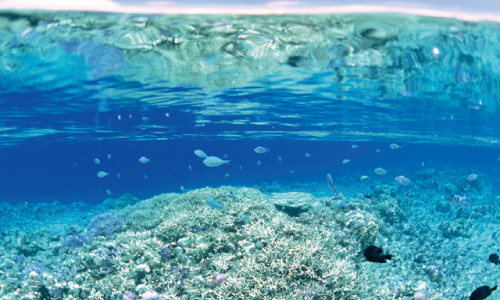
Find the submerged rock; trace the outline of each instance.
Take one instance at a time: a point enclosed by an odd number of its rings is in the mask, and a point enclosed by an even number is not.
[[[446,221],[440,224],[439,229],[441,229],[445,238],[456,237],[461,237],[468,238],[472,237],[473,233],[474,227],[471,220],[462,218],[448,222]]]

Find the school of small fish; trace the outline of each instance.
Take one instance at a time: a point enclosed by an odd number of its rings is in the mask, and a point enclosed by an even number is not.
[[[386,263],[392,259],[392,254],[385,254],[382,249],[374,245],[370,245],[365,249],[363,253],[367,261],[377,263]],[[194,150],[195,155],[203,159],[203,164],[209,167],[216,167],[225,164],[229,164],[230,160],[226,160],[215,156],[208,156],[203,150]],[[490,296],[492,292],[496,290],[497,286],[491,288],[488,286],[482,286],[475,289],[470,296],[469,300],[483,300]],[[450,204],[465,207],[472,205],[466,196],[455,195],[448,200]],[[211,208],[227,212],[227,208],[223,206],[215,199],[203,199],[205,205]],[[327,185],[336,195],[340,193],[335,186],[333,178],[331,174],[327,174]],[[398,184],[407,186],[413,184],[411,180],[401,175],[394,178]],[[500,258],[495,252],[489,256],[488,260],[492,263],[496,265],[500,264]],[[218,285],[227,278],[225,274],[220,273],[214,276],[215,285]],[[206,232],[211,231],[205,227],[199,225],[195,225],[190,227],[193,231]],[[351,205],[341,200],[332,200],[335,206],[340,208]],[[259,146],[254,149],[254,153],[262,154],[270,151],[266,147]],[[477,174],[471,173],[465,178],[469,182],[475,182],[478,178]],[[384,175],[389,172],[379,166],[373,172],[378,175]],[[104,171],[100,171],[96,174],[100,179],[111,175]],[[145,164],[150,162],[150,158],[143,156],[139,158],[139,162]],[[393,150],[404,148],[399,145],[390,143],[389,148]],[[239,219],[250,222],[251,218],[245,215],[240,215]],[[99,166],[102,162],[96,157],[93,162]],[[361,175],[360,182],[370,178],[365,175]],[[346,164],[350,162],[350,159],[344,159],[341,163]],[[366,195],[363,197],[377,200],[376,198]],[[110,190],[106,189],[107,195],[113,195]],[[351,145],[352,150],[360,147],[355,145]],[[309,153],[305,153],[306,158],[312,157]],[[278,161],[282,162],[282,157],[278,155]],[[258,160],[256,165],[261,165],[262,161]],[[229,177],[230,173],[225,173],[224,177]],[[185,193],[185,188],[181,186],[181,191]],[[106,158],[111,159],[111,154],[108,154]],[[293,169],[288,171],[290,174],[294,173]],[[188,166],[189,170],[193,170],[191,166]],[[117,179],[121,175],[117,172]],[[380,149],[375,149],[378,154]],[[229,157],[224,153],[224,158]],[[147,179],[146,173],[143,178]],[[239,166],[240,171],[243,166]]]

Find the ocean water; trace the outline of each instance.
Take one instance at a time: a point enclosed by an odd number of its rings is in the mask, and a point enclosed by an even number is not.
[[[492,22],[478,22],[400,14],[268,15],[137,15],[109,13],[0,11],[0,299],[467,299],[476,288],[498,284],[500,268],[490,255],[499,252],[500,221],[500,128],[498,105],[500,89],[500,25]],[[393,257],[385,263],[369,262],[362,253],[372,244]],[[230,162],[209,168],[195,150]],[[494,290],[488,300],[500,299]],[[269,150],[259,154],[256,147]]]

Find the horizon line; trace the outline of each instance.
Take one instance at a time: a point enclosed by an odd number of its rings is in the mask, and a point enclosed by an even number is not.
[[[28,4],[23,1],[17,1],[5,0],[0,2],[0,11],[74,11],[97,12],[132,14],[177,15],[262,15],[319,15],[359,13],[363,14],[376,13],[388,13],[413,15],[429,17],[446,18],[477,22],[484,21],[500,22],[500,14],[490,13],[471,13],[460,11],[446,11],[437,9],[410,7],[392,7],[380,5],[355,5],[333,6],[303,7],[247,7],[236,8],[226,7],[184,7],[173,5],[151,6],[124,6],[109,0],[91,0],[86,4],[80,4],[70,1],[58,6],[51,6],[50,3],[57,3],[57,0],[48,3]],[[105,5],[91,7],[92,2]],[[154,1],[150,3],[162,2],[163,1]]]

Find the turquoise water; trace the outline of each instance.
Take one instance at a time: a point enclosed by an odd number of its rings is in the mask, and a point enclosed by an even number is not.
[[[476,288],[497,285],[500,269],[489,257],[498,252],[500,136],[497,107],[500,84],[500,25],[492,22],[477,22],[399,14],[252,15],[141,15],[106,13],[1,11],[0,16],[0,255],[0,299],[467,299]],[[365,248],[374,245],[393,257],[385,263],[374,263],[363,256]],[[500,299],[494,290],[487,300]]]

